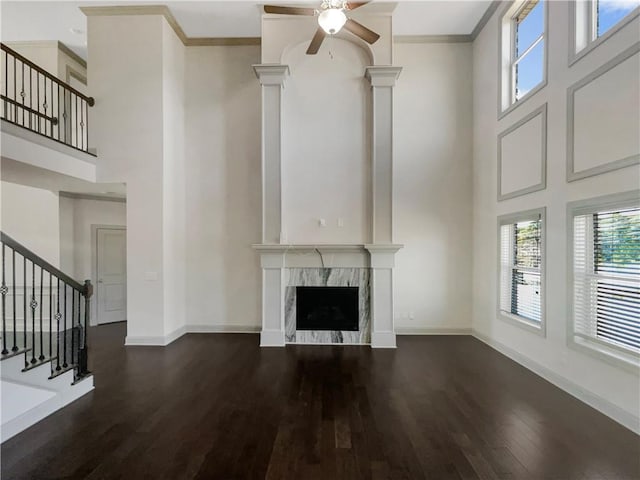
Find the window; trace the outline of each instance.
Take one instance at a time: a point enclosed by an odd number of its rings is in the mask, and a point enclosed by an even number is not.
[[[640,0],[580,0],[571,3],[571,7],[574,12],[572,16],[575,22],[574,34],[574,61],[580,58],[589,51],[640,14]]]
[[[545,16],[546,2],[542,0],[529,0],[524,2],[516,2],[509,7],[503,17],[501,32],[501,39],[503,64],[502,81],[502,100],[501,111],[505,111],[544,84],[546,77],[546,68],[545,33],[546,23]]]
[[[640,354],[640,201],[627,202],[574,210],[571,216],[573,235],[573,249],[572,253],[573,277],[572,298],[574,341],[609,353],[634,356]]]
[[[600,37],[617,24],[636,8],[640,5],[640,0],[596,0],[592,2],[594,22],[593,29],[593,37]]]
[[[544,280],[543,267],[543,232],[544,210],[537,210],[500,218],[500,286],[499,313],[501,317],[510,320],[515,320],[520,324],[534,329],[538,331],[543,331],[544,320],[543,315],[543,284]]]

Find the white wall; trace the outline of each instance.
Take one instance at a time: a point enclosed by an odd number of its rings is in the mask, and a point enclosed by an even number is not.
[[[370,211],[370,85],[364,77],[364,69],[370,63],[367,53],[354,43],[336,38],[328,40],[317,55],[306,55],[308,42],[301,43],[288,51],[282,61],[290,67],[291,74],[287,81],[283,97],[282,172],[282,228],[286,238],[285,243],[311,244],[318,243],[367,243],[371,242]],[[326,227],[318,225],[321,218],[326,220]],[[342,219],[344,226],[338,226],[338,219]]]
[[[640,392],[638,375],[608,364],[588,355],[568,348],[566,340],[567,314],[566,202],[638,188],[640,177],[639,167],[635,166],[570,183],[566,181],[566,147],[567,139],[566,88],[581,79],[625,49],[637,40],[638,20],[633,22],[572,66],[568,68],[568,2],[549,2],[549,80],[548,85],[501,120],[497,120],[497,71],[498,14],[494,15],[475,41],[473,47],[474,138],[473,165],[473,327],[480,337],[509,353],[555,382],[628,425],[637,421]],[[497,219],[498,215],[547,206],[547,280],[546,339],[496,317],[497,290]],[[497,135],[544,103],[548,102],[547,186],[544,190],[497,203]],[[596,131],[589,134],[599,137],[603,145],[616,140],[601,135]]]
[[[58,201],[58,195],[50,191],[6,182],[2,182],[1,197],[2,222],[0,229],[15,240],[34,252],[53,265],[59,268],[60,260],[59,208]]]
[[[207,329],[259,327],[261,320],[261,273],[258,256],[250,244],[260,243],[261,229],[260,85],[250,66],[260,61],[260,46],[234,46],[230,47],[195,47],[186,49],[186,155],[186,190],[187,323]]]
[[[96,106],[92,109],[90,145],[96,146],[100,160],[98,164],[98,182],[127,182],[127,253],[127,288],[128,336],[149,338],[161,342],[165,335],[163,287],[163,88],[163,16],[88,16],[89,69],[88,74],[89,90],[96,100]]]
[[[394,242],[406,245],[396,256],[396,268],[394,272],[395,324],[399,331],[446,331],[470,328],[471,252],[471,213],[472,55],[471,44],[395,43],[395,64],[404,68],[394,90],[394,191],[393,196]]]

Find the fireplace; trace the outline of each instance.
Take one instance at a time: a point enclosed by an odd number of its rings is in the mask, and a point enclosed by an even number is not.
[[[359,287],[321,286],[297,286],[296,291],[296,330],[333,331],[359,331],[359,312],[358,308],[359,294]]]

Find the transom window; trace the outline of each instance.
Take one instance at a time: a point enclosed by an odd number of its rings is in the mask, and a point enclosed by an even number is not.
[[[500,304],[499,308],[501,316],[523,322],[540,330],[543,320],[543,236],[542,232],[543,224],[543,212],[537,211],[519,216],[501,217],[500,224]]]
[[[574,335],[596,345],[637,355],[640,354],[640,205],[623,205],[579,213],[573,217],[573,315]]]

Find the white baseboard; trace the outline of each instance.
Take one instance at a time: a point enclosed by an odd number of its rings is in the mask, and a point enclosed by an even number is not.
[[[260,337],[260,347],[285,347],[285,336],[284,331],[278,330],[261,330]]]
[[[207,324],[203,325],[187,325],[186,330],[187,333],[260,333],[262,327],[251,325],[210,325]]]
[[[396,348],[396,334],[393,332],[371,332],[371,348]]]
[[[633,415],[602,397],[587,390],[565,377],[560,375],[501,343],[488,337],[477,330],[473,330],[472,335],[479,340],[561,389],[614,420],[635,433],[640,435],[640,417]]]
[[[395,330],[396,335],[470,335],[472,332],[471,328],[464,327],[454,328],[428,327],[396,327]]]

